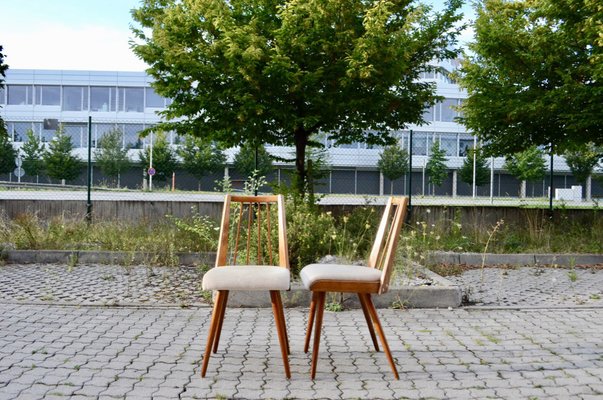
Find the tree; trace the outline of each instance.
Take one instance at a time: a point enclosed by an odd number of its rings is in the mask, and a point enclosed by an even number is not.
[[[570,168],[574,177],[575,177],[577,182],[585,184],[588,178],[603,157],[603,147],[596,146],[592,143],[587,144],[571,150],[566,151],[564,155],[566,162]]]
[[[17,151],[14,147],[5,129],[0,130],[0,173],[9,173],[13,171],[16,167],[15,160],[17,156]]]
[[[165,182],[172,177],[172,175],[176,168],[178,163],[174,152],[171,148],[167,140],[165,133],[161,132],[157,132],[154,136],[154,141],[152,147],[152,165],[156,172],[152,179],[159,181]],[[141,164],[144,169],[148,168],[150,164],[151,146],[139,152],[139,159]]]
[[[409,155],[406,149],[402,148],[398,145],[392,145],[384,148],[384,149],[381,153],[378,163],[378,168],[384,176],[390,180],[390,193],[393,194],[393,182],[406,174],[409,168]]]
[[[543,151],[535,146],[533,146],[523,151],[506,157],[505,165],[504,166],[507,171],[521,181],[520,197],[525,197],[526,193],[526,181],[533,181],[542,180],[546,174],[546,166]]]
[[[272,159],[270,155],[266,150],[264,146],[260,145],[257,148],[257,165],[256,162],[256,148],[254,144],[249,141],[241,146],[234,158],[234,165],[235,169],[246,177],[251,176],[256,169],[258,172],[258,176],[266,177],[272,170]]]
[[[183,146],[178,149],[178,155],[182,158],[182,162],[184,169],[193,175],[199,182],[199,191],[200,189],[200,181],[204,175],[214,173],[223,169],[226,163],[226,156],[220,147],[215,143],[203,138],[186,135]]]
[[[490,181],[490,175],[489,166],[483,151],[479,146],[476,150],[472,148],[468,150],[468,155],[464,160],[463,164],[459,170],[459,176],[462,181],[471,185],[473,184],[473,179],[474,163],[475,161],[475,186],[482,186]]]
[[[128,154],[128,150],[123,147],[123,133],[118,129],[114,129],[105,133],[99,140],[98,147],[95,151],[95,161],[105,175],[116,180],[117,187],[120,187],[120,173],[124,170],[131,164]]]
[[[431,153],[429,157],[428,161],[426,165],[426,170],[428,174],[429,178],[429,182],[433,185],[433,195],[435,195],[435,187],[442,185],[444,181],[448,175],[448,170],[446,164],[447,159],[445,156],[445,150],[441,149],[439,141],[434,141],[431,148]]]
[[[70,136],[64,133],[64,128],[62,124],[58,128],[55,136],[50,142],[48,148],[44,153],[43,158],[47,173],[50,178],[60,179],[63,183],[68,180],[73,180],[79,176],[82,165],[80,159],[76,156],[72,155],[73,144]]]
[[[45,167],[44,162],[44,146],[31,129],[26,131],[27,142],[25,142],[21,148],[23,152],[22,167],[26,174],[30,176],[36,176],[37,181],[40,175],[44,172]]]
[[[467,89],[468,97],[463,104],[461,121],[484,141],[489,143],[488,149],[491,154],[500,155],[511,154],[535,146],[553,146],[555,152],[561,154],[568,148],[591,141],[598,145],[603,145],[603,41],[600,21],[603,17],[600,2],[588,0],[539,0],[523,1],[483,0],[477,4],[477,16],[475,24],[475,42],[469,46],[471,52],[460,68],[460,85]]]
[[[424,106],[434,104],[438,98],[432,85],[418,80],[421,72],[435,69],[428,64],[434,60],[454,58],[458,53],[454,48],[461,27],[456,26],[461,17],[458,13],[462,0],[449,0],[443,11],[434,14],[429,6],[418,6],[408,1],[270,0],[201,0],[184,2],[177,0],[147,1],[133,11],[133,19],[140,25],[132,28],[136,39],[132,44],[133,51],[149,65],[148,73],[154,78],[154,89],[161,95],[174,100],[162,114],[167,120],[157,126],[161,129],[173,129],[181,133],[199,132],[229,147],[245,143],[295,146],[296,187],[302,194],[306,185],[306,148],[322,145],[311,140],[312,135],[322,132],[338,143],[364,142],[372,144],[393,144],[391,132],[412,123],[421,124]]]

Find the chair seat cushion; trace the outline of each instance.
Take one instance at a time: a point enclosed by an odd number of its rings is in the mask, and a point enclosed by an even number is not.
[[[290,272],[287,268],[275,266],[262,266],[245,265],[241,266],[231,266],[217,267],[213,268],[204,274],[202,284],[203,290],[250,290],[254,291],[267,290],[288,290],[290,286]]]
[[[376,269],[363,266],[353,265],[331,264],[310,264],[301,270],[300,275],[303,284],[306,289],[310,290],[315,283],[326,281],[358,282],[365,283],[376,283],[380,282],[382,272]]]

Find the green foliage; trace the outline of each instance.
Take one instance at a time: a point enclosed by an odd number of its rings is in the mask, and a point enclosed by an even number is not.
[[[475,159],[475,186],[482,186],[490,181],[490,174],[489,165],[482,149],[480,148],[474,149],[472,148],[468,150],[468,154],[458,172],[462,181],[471,185],[473,184],[473,179],[474,161]]]
[[[476,5],[475,40],[460,70],[460,85],[467,89],[468,97],[463,104],[461,121],[487,143],[489,152],[499,155],[511,154],[535,146],[554,146],[555,151],[561,153],[575,145],[593,142],[598,145],[603,145],[603,41],[601,37],[601,21],[603,14],[598,1],[543,0],[523,1],[483,0]]]
[[[24,154],[22,161],[22,167],[28,176],[36,176],[40,175],[44,172],[45,166],[43,157],[44,153],[44,146],[31,129],[26,131],[27,141],[24,143],[21,149]]]
[[[432,145],[430,154],[429,159],[426,165],[426,170],[428,174],[429,178],[429,182],[434,186],[434,194],[435,192],[435,186],[440,186],[444,181],[448,175],[448,170],[446,164],[445,150],[441,149],[440,146],[439,141],[435,141]]]
[[[257,169],[256,166],[256,145],[250,142],[245,142],[240,148],[234,158],[234,168],[245,177],[250,177],[257,170],[259,176],[268,176],[272,171],[272,158],[263,145],[259,144],[257,146]]]
[[[316,262],[320,257],[330,254],[335,233],[335,221],[331,213],[327,213],[319,212],[313,205],[306,202],[294,202],[289,198],[286,205],[287,225],[287,231],[289,250],[289,256],[291,271],[294,276],[298,275],[300,270],[306,265]]]
[[[82,164],[79,158],[71,153],[73,148],[71,137],[64,133],[64,128],[62,123],[57,130],[55,136],[50,142],[48,148],[44,153],[43,158],[47,174],[50,178],[69,181],[78,177],[82,168]]]
[[[186,219],[177,218],[172,216],[167,216],[181,232],[192,235],[197,244],[196,246],[205,251],[209,251],[215,249],[218,238],[220,226],[216,222],[207,216],[201,215],[193,208],[191,211],[191,216]]]
[[[8,65],[4,63],[3,45],[0,45],[0,89],[4,89],[4,82],[5,72],[8,68]],[[7,133],[6,130],[3,119],[0,116],[0,136]]]
[[[123,133],[118,129],[114,129],[104,134],[99,141],[98,146],[94,153],[96,163],[107,177],[115,178],[117,187],[120,187],[119,179],[121,172],[131,164],[128,155],[128,150],[123,147]]]
[[[203,138],[186,135],[183,145],[178,150],[178,154],[182,159],[183,168],[200,181],[204,175],[217,172],[224,168],[226,161],[226,156],[220,147],[215,143]]]
[[[409,169],[409,155],[406,149],[402,148],[398,145],[386,146],[381,153],[380,158],[377,165],[382,174],[391,181],[390,193],[393,193],[393,182],[406,174]]]
[[[181,133],[196,132],[231,147],[249,142],[295,146],[296,152],[297,189],[302,194],[306,187],[306,150],[316,132],[326,132],[337,143],[364,142],[375,144],[393,143],[391,132],[412,123],[421,123],[424,106],[436,103],[435,86],[418,81],[420,73],[433,68],[428,65],[432,60],[453,58],[459,53],[453,49],[461,27],[455,27],[460,20],[461,0],[450,0],[441,12],[433,13],[430,8],[403,1],[388,2],[321,0],[296,1],[292,0],[202,0],[184,3],[178,0],[145,1],[132,15],[135,22],[132,50],[149,65],[148,73],[153,77],[155,91],[174,101],[163,114],[167,118],[159,127],[168,130],[174,129]]]
[[[546,165],[543,151],[535,146],[533,146],[523,151],[506,157],[505,165],[504,166],[507,171],[521,181],[535,181],[543,179],[546,174]]]
[[[152,165],[156,172],[152,179],[159,181],[164,182],[172,178],[172,175],[178,165],[174,151],[171,148],[164,132],[159,131],[154,134],[154,139],[152,149]],[[149,168],[151,153],[151,145],[139,153],[139,159],[142,166],[145,169]]]
[[[9,173],[13,171],[16,167],[15,161],[17,154],[17,150],[13,146],[12,142],[11,142],[6,130],[0,130],[0,173]]]
[[[564,155],[566,162],[570,168],[574,176],[579,183],[585,184],[587,179],[592,173],[595,168],[603,157],[603,146],[596,146],[591,142],[577,148],[566,151]]]

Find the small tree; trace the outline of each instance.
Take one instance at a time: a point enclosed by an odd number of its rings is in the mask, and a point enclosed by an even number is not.
[[[603,147],[595,146],[592,142],[574,149],[566,151],[564,155],[566,162],[570,168],[574,177],[576,178],[577,182],[584,184],[595,168],[603,156]]]
[[[157,171],[153,178],[153,179],[164,182],[170,179],[178,164],[174,151],[171,148],[167,140],[166,135],[162,132],[157,132],[154,136],[155,140],[152,147],[153,155],[153,168]],[[139,152],[139,159],[143,168],[148,168],[150,164],[151,147],[150,146]]]
[[[62,123],[57,130],[55,136],[51,141],[48,148],[44,153],[43,158],[48,176],[55,179],[60,179],[63,185],[66,180],[73,180],[79,176],[81,169],[81,163],[79,158],[71,154],[73,147],[72,141],[70,136],[65,134]]]
[[[408,171],[409,156],[407,150],[397,145],[393,145],[385,147],[380,156],[378,163],[378,168],[384,176],[390,180],[390,193],[393,194],[393,182],[405,175]]]
[[[9,138],[6,130],[0,130],[0,173],[10,173],[16,168],[15,159],[17,155],[17,152]]]
[[[182,158],[183,168],[196,178],[199,182],[199,191],[200,189],[200,181],[204,175],[217,172],[224,168],[226,161],[226,156],[220,147],[204,138],[187,135],[182,146],[178,151],[178,155]]]
[[[263,145],[257,145],[257,169],[256,166],[256,147],[254,143],[250,142],[245,142],[240,148],[234,159],[234,166],[237,171],[248,177],[252,175],[254,171],[258,171],[257,175],[266,177],[272,170],[272,158]]]
[[[522,152],[516,153],[511,156],[506,157],[505,168],[509,173],[521,181],[520,196],[522,198],[526,196],[526,181],[533,181],[542,180],[546,174],[546,167],[543,150],[535,146],[532,146]]]
[[[433,195],[435,195],[435,187],[442,185],[448,174],[446,163],[447,159],[445,156],[445,150],[441,149],[440,146],[439,141],[435,141],[432,145],[431,149],[431,153],[428,161],[426,167],[427,172],[429,177],[429,181],[433,186]]]
[[[459,176],[462,181],[471,185],[473,184],[473,177],[474,161],[475,163],[475,186],[481,186],[489,182],[490,178],[490,172],[488,167],[489,165],[482,149],[481,148],[473,149],[474,148],[468,150],[468,155],[465,159],[462,166],[459,170]]]
[[[99,140],[98,147],[95,151],[95,159],[102,172],[107,176],[115,179],[117,187],[120,187],[120,173],[130,165],[130,161],[127,154],[128,150],[123,147],[123,133],[118,129],[114,129],[104,134]]]
[[[24,154],[22,161],[22,167],[28,176],[36,176],[36,181],[39,181],[39,176],[43,173],[45,168],[44,161],[44,145],[34,133],[31,129],[26,131],[27,142],[25,142],[21,148]]]

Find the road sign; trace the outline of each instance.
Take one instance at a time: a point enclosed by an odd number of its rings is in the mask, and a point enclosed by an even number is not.
[[[17,157],[15,160],[15,163],[17,167],[21,167],[22,165],[22,159],[21,157]]]
[[[147,169],[149,170],[147,171],[149,176],[152,176],[156,174],[156,170],[155,169],[151,167],[152,168]]]
[[[20,178],[21,177],[25,175],[25,171],[19,165],[13,172],[14,175]]]

